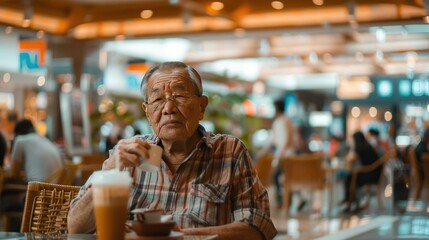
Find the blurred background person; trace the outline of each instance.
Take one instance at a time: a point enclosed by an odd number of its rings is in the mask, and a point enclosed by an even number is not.
[[[281,158],[295,154],[294,145],[294,129],[292,121],[286,116],[285,111],[285,100],[276,100],[274,103],[275,109],[276,111],[274,120],[271,127],[271,138],[267,145],[264,146],[256,155],[256,159],[259,159],[269,154],[274,150],[273,159],[271,164],[274,169],[274,181],[276,189],[276,196],[277,206],[280,208],[282,204],[282,200],[281,177],[283,173],[280,162]],[[301,208],[302,208],[305,203],[304,201]]]
[[[378,160],[379,157],[376,150],[372,146],[367,140],[364,135],[361,131],[356,131],[352,136],[350,143],[350,149],[346,156],[346,162],[349,166],[350,169],[356,168],[362,166],[369,165]],[[382,171],[381,165],[375,170],[371,172],[367,173],[361,173],[357,175],[356,185],[356,189],[355,194],[361,186],[367,183],[376,183],[378,180]],[[341,203],[347,203],[346,207],[343,212],[348,212],[352,210],[351,208],[352,203],[351,201],[356,199],[356,196],[350,196],[351,172],[345,177],[344,190],[344,199]],[[359,209],[358,203],[357,205],[355,210]]]
[[[390,150],[391,149],[391,145],[389,141],[380,138],[380,133],[378,129],[374,128],[370,128],[368,131],[367,135],[367,139],[370,144],[375,148],[377,152],[379,157],[380,157]]]
[[[7,145],[6,140],[2,134],[0,134],[0,167],[2,167],[3,168],[5,156],[7,151]]]
[[[24,181],[44,181],[52,175],[57,170],[62,168],[63,166],[59,150],[50,140],[36,133],[31,120],[23,119],[16,124],[14,132],[15,138],[8,168],[7,167],[8,175],[12,178],[19,179],[24,171],[25,177]]]
[[[18,114],[13,110],[7,110],[0,115],[0,162],[1,166],[5,166],[4,165],[8,160],[12,146],[12,142],[14,137],[14,133],[13,133],[15,125],[18,119]]]
[[[428,154],[429,152],[429,128],[426,128],[422,136],[420,141],[417,145],[414,150],[416,161],[416,165],[420,178],[421,181],[423,181],[425,177],[427,177],[424,173],[422,155],[424,154]],[[419,197],[421,192],[421,188],[417,190],[417,198]]]

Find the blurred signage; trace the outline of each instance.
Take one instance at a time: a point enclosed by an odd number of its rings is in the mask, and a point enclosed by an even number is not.
[[[46,70],[46,51],[47,47],[46,45],[46,41],[37,39],[26,39],[19,41],[20,63],[20,70],[23,72],[32,72],[36,71],[37,72]]]
[[[126,76],[127,86],[126,86],[128,90],[139,90],[141,81],[144,75],[148,69],[150,67],[145,63],[128,63],[126,67]]]

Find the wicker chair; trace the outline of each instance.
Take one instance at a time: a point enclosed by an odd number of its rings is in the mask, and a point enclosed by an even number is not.
[[[67,232],[67,216],[69,209],[69,205],[72,199],[76,197],[80,187],[38,182],[29,182],[28,185],[22,223],[21,228],[21,232],[31,232],[47,234],[61,234]]]

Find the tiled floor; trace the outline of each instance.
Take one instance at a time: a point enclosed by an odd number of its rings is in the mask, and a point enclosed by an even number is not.
[[[277,240],[302,239],[381,239],[395,239],[401,233],[396,231],[392,227],[394,221],[397,226],[407,224],[409,228],[402,226],[402,229],[413,229],[410,225],[411,222],[423,223],[421,230],[414,231],[423,231],[419,238],[425,238],[429,239],[429,218],[427,218],[429,209],[426,203],[421,203],[420,207],[417,211],[413,211],[413,206],[408,208],[410,212],[402,214],[394,214],[391,207],[391,198],[383,197],[383,207],[379,210],[376,198],[372,198],[368,209],[355,214],[343,214],[341,207],[337,204],[341,198],[342,194],[342,189],[336,189],[337,195],[332,199],[334,208],[329,212],[326,203],[328,199],[327,192],[323,194],[318,194],[324,196],[314,199],[315,203],[306,205],[303,210],[298,212],[296,208],[298,200],[295,196],[292,201],[292,206],[288,215],[286,216],[284,209],[275,208],[273,201],[274,197],[274,187],[267,187],[272,205],[271,210],[271,216],[279,234],[274,238]],[[374,231],[378,227],[388,229],[384,232],[381,230]],[[406,239],[414,239],[411,230],[406,234],[411,234],[412,237]],[[411,220],[406,216],[415,216]],[[366,236],[364,238],[351,236]],[[417,215],[419,219],[414,219]],[[382,237],[379,235],[381,231]],[[320,208],[321,210],[314,210]]]

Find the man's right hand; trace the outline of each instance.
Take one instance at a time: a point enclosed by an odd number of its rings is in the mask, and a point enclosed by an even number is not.
[[[113,150],[113,151],[109,158],[105,163],[103,167],[104,170],[108,170],[116,168],[116,159],[118,156],[118,160],[120,169],[127,167],[136,167],[140,165],[141,161],[140,157],[147,158],[149,157],[149,152],[150,146],[149,142],[143,140],[139,138],[132,138],[130,139],[124,139],[120,140]]]

